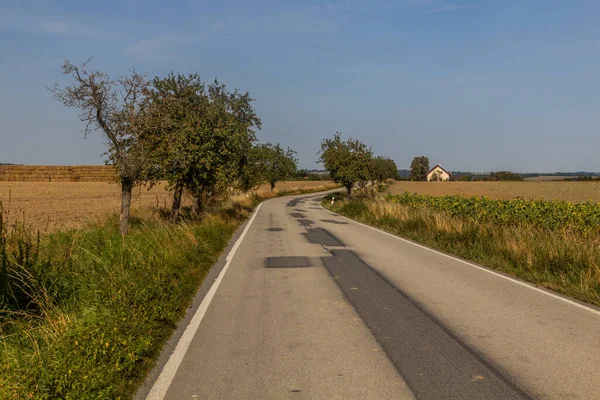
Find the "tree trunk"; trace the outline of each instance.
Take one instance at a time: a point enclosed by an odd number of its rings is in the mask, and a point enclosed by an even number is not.
[[[198,196],[194,196],[194,199],[191,212],[194,217],[198,217],[201,212],[203,211],[203,204],[202,199]]]
[[[170,217],[171,222],[177,222],[179,218],[180,208],[181,204],[181,200],[183,192],[183,185],[178,183],[175,187],[172,208],[171,212]]]
[[[348,192],[348,197],[351,198],[352,188],[353,188],[353,184],[348,184],[350,185],[346,185],[346,188]]]
[[[129,226],[130,210],[131,206],[132,190],[134,185],[132,181],[128,179],[122,179],[121,182],[122,193],[121,196],[121,209],[119,229],[120,233],[123,235],[127,234]]]
[[[275,188],[276,182],[272,181],[274,182],[270,182],[271,191],[273,191]]]

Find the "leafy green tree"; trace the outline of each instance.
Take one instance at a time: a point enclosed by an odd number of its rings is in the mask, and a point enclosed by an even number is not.
[[[91,58],[78,67],[66,60],[63,66],[63,74],[70,75],[74,82],[70,85],[61,89],[57,84],[51,91],[54,98],[68,107],[79,109],[79,119],[86,124],[83,135],[87,136],[91,131],[101,131],[106,139],[108,162],[116,167],[118,180],[121,185],[121,207],[119,229],[122,235],[127,233],[129,224],[132,190],[134,186],[145,180],[148,163],[147,154],[140,138],[148,130],[154,129],[158,122],[149,111],[151,107],[147,97],[148,82],[144,76],[132,71],[127,75],[113,78],[97,70],[89,71],[88,66],[92,59]]]
[[[295,156],[296,152],[290,149],[285,150],[278,144],[273,146],[270,142],[263,144],[258,144],[255,148],[253,154],[254,158],[254,166],[256,173],[260,175],[263,181],[269,183],[273,191],[277,182],[291,177],[296,173],[297,165],[297,160]]]
[[[153,149],[153,162],[159,166],[161,178],[167,179],[174,195],[171,216],[172,220],[178,220],[183,192],[185,188],[195,197],[191,213],[198,214],[206,204],[221,194],[237,180],[241,172],[244,158],[250,149],[255,138],[255,127],[260,127],[260,121],[250,104],[252,100],[247,93],[242,95],[237,90],[232,93],[227,92],[226,87],[217,81],[207,86],[201,80],[197,73],[186,76],[171,74],[164,78],[155,78],[150,93],[155,112],[162,117],[163,124],[148,137],[145,144]]]
[[[228,92],[225,85],[215,80],[208,88],[209,107],[205,116],[200,123],[199,129],[202,133],[197,144],[200,148],[198,160],[194,165],[192,176],[193,180],[190,190],[194,197],[193,214],[197,214],[209,203],[219,199],[227,189],[233,186],[243,176],[249,153],[256,138],[256,129],[260,129],[261,122],[252,106],[253,100],[247,92],[243,94],[236,89],[232,92]]]
[[[265,182],[258,161],[260,157],[259,154],[260,152],[257,145],[253,145],[242,159],[240,165],[237,183],[236,187],[244,192],[252,191]]]
[[[419,157],[415,157],[411,163],[410,178],[413,181],[427,181],[427,174],[430,168],[429,165],[429,159],[423,155]]]
[[[344,186],[347,190],[350,197],[355,184],[364,185],[373,177],[373,161],[371,149],[358,140],[352,140],[351,138],[346,141],[342,141],[341,136],[341,132],[337,132],[332,139],[324,139],[321,143],[320,160],[329,172],[332,180]]]
[[[383,182],[389,179],[399,179],[398,169],[396,163],[391,159],[386,157],[378,156],[374,158],[374,168],[373,177],[375,181],[379,182]]]
[[[158,174],[153,178],[167,180],[169,189],[173,192],[173,199],[170,219],[175,222],[179,217],[182,196],[185,188],[189,188],[193,182],[192,176],[194,164],[200,154],[200,150],[197,146],[199,139],[198,123],[204,116],[209,104],[208,98],[205,92],[205,85],[197,74],[192,74],[185,76],[171,72],[166,78],[155,77],[153,81],[149,96],[153,105],[153,111],[157,113],[157,118],[162,117],[163,124],[144,137],[144,142],[152,157],[153,164],[158,167]]]

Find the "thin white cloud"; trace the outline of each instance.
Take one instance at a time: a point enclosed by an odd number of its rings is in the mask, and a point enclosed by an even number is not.
[[[52,18],[42,18],[36,25],[32,26],[32,30],[37,32],[61,35],[94,38],[99,38],[118,37],[118,35],[113,32],[103,31],[96,28],[90,25],[77,24],[69,21]]]
[[[415,15],[430,14],[446,12],[456,10],[463,9],[466,7],[464,6],[457,5],[453,4],[449,4],[451,5],[445,5],[432,9],[426,10],[419,12],[415,13]]]
[[[164,57],[164,52],[170,49],[188,45],[196,42],[201,39],[197,37],[181,35],[173,33],[165,33],[146,39],[137,40],[133,45],[129,47],[128,52],[132,55],[138,57],[143,57],[154,56],[161,53]]]
[[[128,48],[128,53],[134,57],[145,58],[151,58],[160,52],[195,44],[199,42],[225,40],[252,37],[258,38],[294,35],[302,36],[307,35],[322,36],[337,31],[337,25],[328,19],[318,14],[314,9],[308,8],[304,9],[280,9],[264,15],[253,16],[249,15],[238,15],[217,19],[202,21],[198,21],[193,30],[181,35],[176,27],[165,27],[165,32],[145,37],[141,36],[134,44]]]
[[[92,21],[88,21],[83,17],[77,18],[78,22],[63,17],[32,15],[12,12],[8,12],[0,15],[0,31],[16,32],[30,34],[46,34],[104,39],[109,38],[123,38],[124,36],[116,33],[116,32],[98,28]]]

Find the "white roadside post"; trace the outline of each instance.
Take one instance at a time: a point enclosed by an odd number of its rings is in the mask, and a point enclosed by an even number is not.
[[[331,206],[333,206],[335,201],[335,197],[332,196]]]

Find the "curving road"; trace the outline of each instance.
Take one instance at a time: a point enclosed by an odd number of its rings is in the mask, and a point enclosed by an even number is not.
[[[351,221],[320,208],[319,194],[274,199],[264,202],[242,232],[226,260],[206,280],[198,308],[190,316],[176,346],[166,349],[171,357],[157,369],[151,380],[138,394],[138,398],[161,399],[383,399],[600,399],[600,312],[504,276]]]

